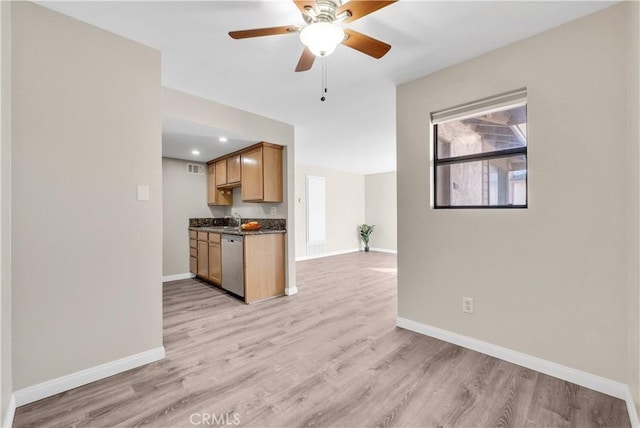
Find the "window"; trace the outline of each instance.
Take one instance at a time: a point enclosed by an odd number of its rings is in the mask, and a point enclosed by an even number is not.
[[[526,88],[520,90],[457,107],[432,114],[434,145],[434,208],[527,208],[527,123]]]

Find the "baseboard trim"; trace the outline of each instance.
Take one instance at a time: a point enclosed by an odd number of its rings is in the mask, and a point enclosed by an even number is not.
[[[150,350],[106,363],[74,373],[18,390],[14,392],[16,406],[20,406],[34,402],[77,387],[141,366],[163,359],[165,356],[165,348],[162,346]]]
[[[435,338],[522,366],[581,386],[627,401],[627,395],[631,395],[627,385],[620,382],[615,381],[536,357],[476,339],[404,318],[398,316],[396,326]]]
[[[194,278],[196,275],[190,272],[187,273],[177,274],[165,276],[162,277],[162,282],[168,282],[180,280],[189,279]]]
[[[293,286],[285,288],[285,295],[289,296],[294,295],[298,293],[298,289],[297,286]]]
[[[322,258],[339,255],[351,253],[356,252],[358,252],[362,249],[358,248],[353,248],[351,249],[343,250],[325,253],[320,254],[311,256],[306,256],[296,257],[296,262],[298,261],[302,261],[315,259]]]
[[[370,250],[371,251],[376,252],[389,253],[393,254],[397,254],[397,250],[387,249],[371,247]]]
[[[629,415],[630,420],[632,427],[636,428],[640,427],[640,422],[634,400],[630,389],[627,385],[626,390],[625,399],[627,408]]]
[[[16,407],[16,401],[15,394],[12,394],[2,422],[2,428],[11,428],[13,423]]]
[[[628,385],[589,373],[516,351],[456,333],[397,316],[396,326],[441,340],[522,366],[596,391],[624,400],[626,404],[631,424],[635,428],[640,428],[640,423],[633,397]]]

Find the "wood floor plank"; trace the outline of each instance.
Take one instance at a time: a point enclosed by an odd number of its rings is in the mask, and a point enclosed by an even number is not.
[[[371,252],[349,254],[296,263],[299,294],[247,305],[208,284],[195,279],[177,281],[163,285],[165,359],[16,409],[14,427],[68,426],[85,427],[179,427],[233,425],[236,416],[240,427],[535,427],[630,427],[625,402],[479,353],[396,327],[396,255]],[[213,423],[203,424],[203,416]]]

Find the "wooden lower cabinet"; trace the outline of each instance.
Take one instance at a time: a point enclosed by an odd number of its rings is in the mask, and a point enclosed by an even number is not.
[[[207,241],[203,241],[197,240],[197,249],[198,253],[197,260],[197,275],[208,279],[209,273],[209,261],[208,252],[209,246]]]
[[[197,275],[197,265],[198,267],[197,260],[197,232],[193,231],[189,231],[190,253],[190,272]]]
[[[220,234],[209,234],[211,238],[208,243],[209,270],[208,279],[215,283],[220,286],[222,282],[222,268],[221,249]],[[217,235],[217,239],[216,237],[211,235]]]
[[[244,236],[244,270],[245,292],[245,302],[250,303],[285,294],[285,234],[276,234],[248,235]]]
[[[197,274],[197,257],[192,257],[194,256],[190,257],[190,272],[194,274]]]
[[[244,235],[244,271],[245,303],[251,303],[282,295],[285,289],[285,234],[281,233],[268,234]],[[224,273],[222,269],[222,250],[221,233],[197,232],[197,239],[190,239],[190,270],[200,278],[221,286],[224,280]],[[190,238],[195,237],[194,232],[190,230]]]

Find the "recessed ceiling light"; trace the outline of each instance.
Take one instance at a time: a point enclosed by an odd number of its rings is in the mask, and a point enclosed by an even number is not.
[[[224,143],[228,141],[229,140],[225,137],[220,137],[219,139],[219,143],[220,142]]]
[[[199,155],[200,153],[201,152],[197,150],[193,150],[191,151],[192,155]]]

